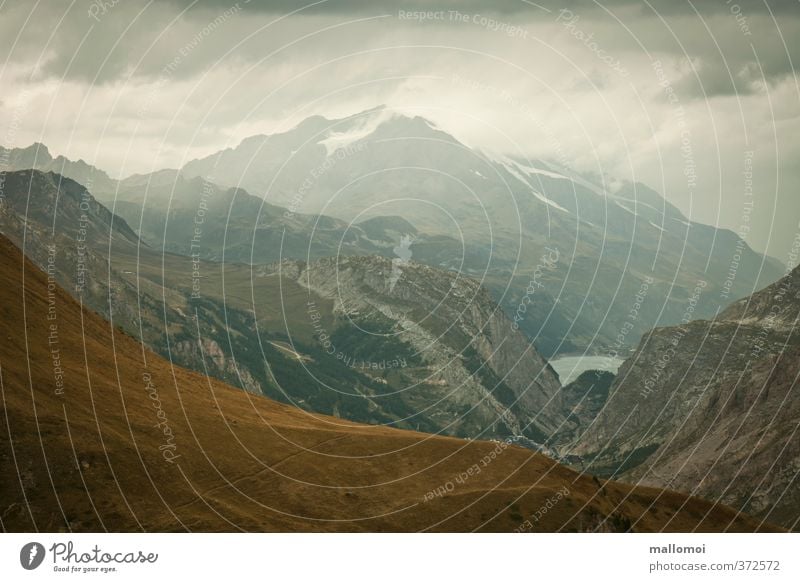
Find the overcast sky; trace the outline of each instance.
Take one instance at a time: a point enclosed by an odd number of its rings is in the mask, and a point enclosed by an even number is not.
[[[661,192],[694,220],[739,230],[747,198],[744,172],[751,158],[755,231],[747,236],[751,245],[786,262],[792,239],[800,230],[800,85],[794,63],[800,62],[800,3],[796,0],[703,0],[528,2],[523,0],[442,2],[324,1],[307,5],[287,0],[142,2],[131,0],[0,2],[0,101],[0,143],[17,148],[41,140],[53,153],[86,160],[117,176],[182,165],[185,161],[238,143],[244,136],[287,130],[311,113],[342,117],[380,104],[429,118],[471,146],[554,159],[580,170],[641,181]],[[696,171],[694,188],[686,176]]]

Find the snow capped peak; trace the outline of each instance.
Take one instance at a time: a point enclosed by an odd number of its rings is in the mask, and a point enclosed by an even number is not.
[[[331,155],[336,151],[346,147],[370,135],[385,121],[394,117],[394,113],[387,110],[384,105],[334,122],[326,137],[318,142],[326,148],[327,155]]]

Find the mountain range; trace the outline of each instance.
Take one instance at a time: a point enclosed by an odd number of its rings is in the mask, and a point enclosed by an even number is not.
[[[271,203],[287,207],[294,212],[320,213],[356,223],[366,217],[398,213],[420,230],[457,239],[465,248],[438,266],[460,270],[481,280],[512,318],[534,280],[536,291],[532,306],[518,322],[545,355],[579,351],[632,350],[641,334],[655,326],[680,323],[685,311],[685,302],[700,279],[709,286],[696,307],[696,315],[709,317],[731,302],[778,279],[784,270],[777,260],[757,254],[733,232],[691,221],[659,194],[645,185],[603,176],[584,175],[551,161],[488,153],[468,146],[422,117],[408,117],[380,107],[341,119],[310,118],[283,133],[248,137],[237,146],[188,163],[181,170],[182,175],[243,188]],[[542,257],[549,249],[557,249],[559,260],[550,268],[542,268]],[[648,284],[648,294],[632,319],[629,314],[644,283]],[[627,323],[632,324],[622,345],[617,347],[620,330]],[[735,262],[735,277],[728,277]]]
[[[314,116],[283,132],[246,138],[238,145],[190,162],[178,170],[162,170],[117,181],[85,163],[53,158],[42,144],[5,153],[12,169],[54,169],[86,186],[96,198],[127,220],[149,246],[183,254],[197,252],[204,258],[264,265],[280,258],[307,260],[328,256],[377,254],[395,259],[395,248],[405,236],[413,260],[477,278],[545,356],[577,352],[630,354],[643,333],[655,326],[681,323],[692,289],[701,281],[708,287],[694,307],[695,317],[711,317],[730,303],[780,278],[784,267],[776,260],[757,253],[731,231],[693,222],[655,191],[640,183],[582,174],[550,161],[489,153],[469,147],[422,117],[409,117],[380,106],[339,120]],[[208,206],[201,240],[194,250],[190,246],[199,207]]]

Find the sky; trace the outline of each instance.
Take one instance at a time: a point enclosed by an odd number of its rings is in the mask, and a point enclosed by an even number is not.
[[[85,160],[118,177],[172,167],[236,144],[249,135],[286,131],[311,114],[342,117],[383,104],[399,112],[426,117],[467,144],[481,149],[554,160],[563,165],[616,180],[638,180],[657,190],[693,220],[739,231],[752,246],[785,262],[800,228],[800,86],[796,66],[800,59],[800,0],[685,0],[441,1],[220,1],[52,0],[0,2],[0,144],[10,148],[44,142],[52,153]]]

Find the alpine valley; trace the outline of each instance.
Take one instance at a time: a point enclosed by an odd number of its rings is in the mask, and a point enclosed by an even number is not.
[[[177,168],[118,179],[87,163],[52,155],[44,144],[4,151],[0,216],[6,336],[1,363],[11,441],[0,452],[4,472],[28,452],[69,485],[70,511],[22,511],[26,499],[53,508],[41,464],[25,464],[22,481],[0,499],[4,528],[92,531],[111,519],[116,529],[229,530],[232,521],[248,530],[736,531],[797,529],[800,517],[797,379],[800,272],[756,251],[731,231],[693,222],[646,185],[579,173],[559,163],[472,149],[430,121],[379,107],[337,120],[316,116],[272,135],[258,135]],[[158,502],[145,492],[155,479],[178,480],[140,457],[151,444],[144,403],[150,386],[157,386],[175,443],[180,442],[182,481]],[[547,359],[575,353],[625,360],[619,370],[585,371],[565,386]],[[437,489],[488,455],[494,462],[462,490]],[[78,489],[90,473],[103,496],[115,481],[119,489],[98,509]],[[535,527],[526,519],[559,493],[557,509]],[[10,338],[21,327],[39,339],[20,344]],[[103,430],[92,437],[92,407],[103,416]],[[61,352],[46,354],[48,330]],[[68,451],[65,430],[83,444]],[[139,450],[141,465],[121,450]]]

